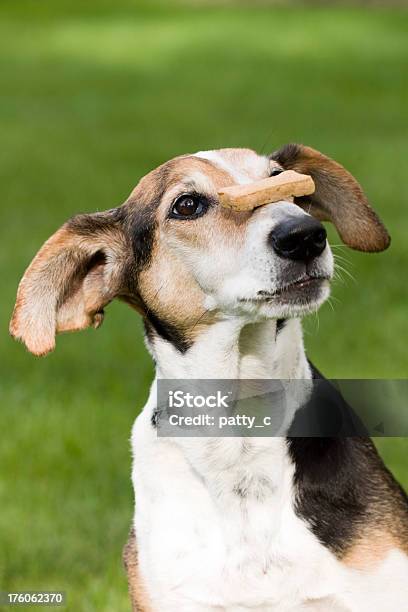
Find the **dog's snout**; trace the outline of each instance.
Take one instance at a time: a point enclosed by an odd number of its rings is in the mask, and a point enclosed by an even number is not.
[[[313,218],[308,216],[286,219],[278,224],[273,230],[269,236],[269,242],[276,253],[281,257],[293,260],[301,260],[306,261],[320,255],[324,250],[326,246],[326,230],[320,222]]]

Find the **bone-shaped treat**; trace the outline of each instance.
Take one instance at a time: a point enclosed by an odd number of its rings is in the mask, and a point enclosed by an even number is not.
[[[296,197],[314,194],[315,188],[314,182],[311,176],[298,173],[292,170],[281,172],[279,175],[244,185],[236,185],[229,187],[222,188],[218,193],[220,204],[224,207],[232,209],[236,211],[248,211],[265,204],[279,201],[289,197]]]

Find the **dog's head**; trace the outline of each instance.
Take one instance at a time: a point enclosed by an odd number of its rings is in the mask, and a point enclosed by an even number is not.
[[[329,294],[329,283],[333,270],[333,260],[324,229],[319,220],[328,220],[334,223],[343,241],[353,248],[365,251],[380,251],[388,247],[389,238],[384,226],[371,208],[358,183],[342,166],[310,148],[298,145],[289,145],[269,156],[262,156],[249,149],[223,149],[178,157],[164,164],[143,178],[123,205],[107,212],[77,215],[62,226],[42,247],[27,270],[20,284],[10,329],[13,336],[23,341],[31,352],[41,355],[54,349],[56,333],[101,325],[104,307],[117,296],[141,312],[151,333],[166,338],[184,351],[203,325],[223,316],[243,316],[253,320],[299,316],[319,307]],[[221,188],[239,183],[248,183],[279,173],[284,169],[293,169],[313,177],[316,187],[315,195],[266,205],[249,212],[234,212],[219,206],[217,193]]]

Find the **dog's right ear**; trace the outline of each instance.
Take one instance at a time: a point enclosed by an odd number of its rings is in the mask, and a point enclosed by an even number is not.
[[[295,203],[317,218],[324,221],[332,221],[344,243],[354,249],[367,252],[377,252],[385,250],[390,245],[390,238],[386,229],[376,213],[371,207],[361,187],[355,178],[340,164],[310,147],[297,144],[289,144],[272,154],[271,158],[279,162],[284,169],[291,169],[303,174],[308,174],[313,178],[316,190],[314,194],[310,196],[295,198]]]
[[[63,225],[42,247],[26,271],[19,285],[16,302],[10,325],[10,332],[13,337],[22,341],[31,352],[37,355],[44,355],[54,349],[56,332],[81,330],[89,326],[97,327],[102,323],[104,306],[117,296],[123,295],[127,293],[126,280],[131,263],[128,259],[131,252],[123,229],[121,208],[101,213],[78,215]]]

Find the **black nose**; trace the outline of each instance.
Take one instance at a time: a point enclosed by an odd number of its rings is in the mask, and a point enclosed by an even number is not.
[[[306,261],[321,254],[325,248],[327,234],[322,224],[314,218],[307,216],[297,218],[292,218],[282,222],[274,228],[269,237],[269,241],[275,251],[279,256],[293,260],[301,260]]]

